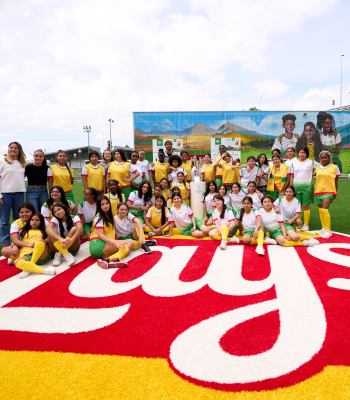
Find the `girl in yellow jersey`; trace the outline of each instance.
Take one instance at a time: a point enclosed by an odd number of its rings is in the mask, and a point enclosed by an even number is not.
[[[212,182],[215,178],[215,165],[212,163],[210,154],[205,154],[203,158],[203,162],[200,170],[201,176],[201,180],[207,183]]]
[[[54,186],[61,186],[65,192],[66,198],[74,203],[74,197],[72,191],[72,186],[74,181],[73,170],[68,167],[67,160],[67,156],[65,152],[61,150],[59,150],[56,157],[57,163],[51,166],[48,170],[48,180],[50,190]]]
[[[215,164],[216,169],[221,169],[222,180],[222,184],[226,187],[228,191],[230,191],[233,183],[239,181],[240,177],[239,176],[239,167],[240,166],[236,165],[236,161],[232,162],[232,158],[228,152],[225,152],[222,156]],[[225,162],[220,162],[223,161]]]
[[[115,226],[111,209],[111,204],[108,198],[105,196],[97,201],[97,214],[94,220],[89,245],[90,255],[98,260],[97,263],[101,268],[116,268],[127,267],[127,264],[120,261],[128,255],[133,246],[133,240],[116,240],[116,233]]]
[[[159,183],[165,178],[168,180],[169,170],[169,163],[165,161],[165,156],[164,151],[159,151],[158,156],[158,162],[157,160],[152,163],[153,182],[154,184]]]
[[[269,168],[268,174],[269,173],[267,185],[267,194],[275,200],[280,196],[283,196],[285,188],[289,183],[289,168],[285,164],[281,163],[281,159],[279,155],[275,154],[272,158],[272,164]]]
[[[18,256],[19,251],[22,246],[22,242],[19,238],[19,232],[30,219],[35,212],[35,209],[33,205],[29,203],[24,203],[18,208],[18,212],[19,218],[12,222],[10,230],[10,235],[12,244],[9,246],[4,246],[1,251],[2,256],[8,258],[8,264],[13,265],[15,260]]]
[[[125,202],[125,197],[118,185],[118,181],[114,180],[110,180],[108,184],[108,194],[107,192],[105,196],[110,200],[112,210],[112,214],[114,217],[117,213],[119,204],[123,202]]]
[[[127,160],[125,154],[122,149],[117,149],[114,154],[114,161],[110,163],[108,170],[108,181],[113,180],[117,180],[119,183],[119,187],[127,199],[132,190],[131,185],[131,181],[137,178],[140,175],[137,173],[130,177],[130,164]]]
[[[167,232],[169,232],[169,224],[168,220],[169,212],[168,208],[166,206],[166,202],[163,196],[160,196],[155,199],[155,205],[150,208],[147,212],[145,218],[145,223],[144,232],[148,233],[148,237],[152,237],[156,235],[160,235],[169,236]]]
[[[160,184],[162,188],[162,194],[167,202],[170,196],[170,192],[169,187],[168,180],[167,178],[163,178],[160,182]]]
[[[83,166],[81,174],[84,190],[86,190],[89,188],[94,188],[99,194],[103,194],[105,191],[105,170],[103,166],[99,162],[99,153],[96,151],[91,151],[89,154],[89,163]]]
[[[189,157],[189,155],[187,151],[181,151],[180,154],[182,161],[182,167],[186,173],[186,182],[190,183],[191,181],[191,176],[192,164],[192,160],[188,159]]]
[[[43,217],[40,213],[35,213],[22,229],[20,230],[19,237],[24,245],[20,250],[17,260],[15,262],[16,267],[24,271],[18,276],[23,279],[33,273],[51,275],[55,275],[56,271],[54,267],[50,266],[44,269],[41,265],[49,261],[50,258],[47,243],[47,235],[45,225],[45,221]]]
[[[329,151],[322,151],[319,156],[320,160],[320,165],[316,167],[315,172],[316,179],[314,192],[314,196],[319,208],[319,212],[322,228],[319,232],[322,238],[329,238],[332,236],[331,225],[331,219],[329,211],[330,204],[336,197],[338,185],[338,178],[340,175],[340,170],[336,164],[331,163],[331,156]]]
[[[176,176],[177,176],[177,181],[172,183],[170,187],[175,187],[175,186],[179,188],[181,197],[184,203],[188,205],[190,204],[190,187],[189,183],[185,181],[185,176],[183,172],[179,171]]]

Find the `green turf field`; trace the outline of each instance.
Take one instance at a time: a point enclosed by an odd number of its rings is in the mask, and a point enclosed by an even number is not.
[[[330,211],[332,219],[332,230],[335,231],[350,234],[350,226],[348,214],[349,207],[350,193],[350,179],[341,179],[339,182],[339,186],[338,195],[335,201],[331,206]],[[310,230],[316,230],[321,228],[319,216],[318,212],[318,208],[316,205],[312,205],[311,210]],[[73,190],[75,199],[77,203],[81,201],[83,197],[82,192],[82,182],[78,182],[74,184]]]

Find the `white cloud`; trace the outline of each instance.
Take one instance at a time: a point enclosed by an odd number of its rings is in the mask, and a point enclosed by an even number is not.
[[[270,79],[272,80],[265,80],[258,82],[254,83],[253,86],[258,93],[266,100],[267,99],[273,99],[278,98],[285,94],[289,88],[289,86],[284,83],[277,80],[276,80]]]

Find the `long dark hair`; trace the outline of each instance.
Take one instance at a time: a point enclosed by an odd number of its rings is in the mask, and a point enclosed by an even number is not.
[[[97,201],[98,197],[98,193],[96,189],[92,187],[90,187],[86,190],[89,190],[90,193],[95,202]]]
[[[126,162],[127,160],[126,156],[123,150],[119,148],[120,149],[117,149],[114,151],[113,158],[115,161],[115,154],[118,152],[120,155],[123,162]]]
[[[50,193],[49,198],[46,203],[49,209],[52,210],[53,205],[55,204],[53,199],[51,197],[51,193],[53,189],[55,189],[59,191],[61,195],[60,201],[59,202],[64,204],[69,210],[70,208],[70,206],[68,201],[66,198],[65,193],[62,187],[58,185],[55,186],[54,186],[50,189]]]
[[[298,154],[299,150],[307,147],[307,138],[305,132],[306,127],[309,126],[313,128],[314,130],[313,142],[314,146],[314,157],[316,161],[319,161],[319,153],[320,153],[322,149],[322,145],[319,131],[316,128],[313,122],[306,122],[304,125],[304,130],[302,134],[298,140],[297,141],[295,151],[296,149],[296,154]]]
[[[260,167],[261,169],[262,165],[264,165],[268,166],[269,164],[268,165],[267,155],[265,153],[261,153],[257,156],[257,160],[256,158],[259,167]],[[265,160],[261,165],[260,161],[260,157],[263,156],[265,157]]]
[[[145,182],[139,185],[137,192],[138,192],[138,196],[139,198],[144,200],[144,205],[148,204],[151,201],[153,193],[152,194],[152,189],[150,184],[146,182]],[[142,189],[145,184],[149,185],[148,186],[148,191],[144,194],[142,193]]]
[[[227,207],[224,201],[224,199],[221,195],[217,194],[215,196],[214,194],[213,200],[217,200],[222,201],[223,205],[222,210],[220,216],[221,219],[223,219],[225,215],[225,210],[226,212]]]
[[[25,208],[31,211],[32,215],[35,214],[36,211],[34,206],[30,203],[25,203],[21,204],[18,208],[18,214],[22,208]]]
[[[52,215],[58,220],[59,224],[60,236],[64,238],[66,237],[64,228],[63,224],[63,220],[55,216],[54,212],[55,208],[55,207],[59,207],[63,209],[65,212],[66,223],[68,232],[73,228],[74,224],[71,216],[69,207],[67,207],[64,203],[60,202],[56,202],[52,207]]]
[[[210,185],[215,185],[215,192],[216,194],[218,190],[216,182],[213,180],[212,180],[208,182],[206,186],[206,190],[204,194],[204,199],[210,192]]]
[[[109,198],[105,196],[103,196],[97,200],[96,207],[96,215],[98,215],[98,220],[97,218],[96,224],[101,220],[103,221],[104,225],[110,226],[108,225],[113,225],[114,223],[112,212],[111,204]],[[101,204],[103,200],[105,200],[109,203],[110,207],[108,211],[109,212],[104,212],[101,207]]]
[[[162,200],[161,215],[161,225],[164,225],[166,221],[166,203],[165,198],[161,195],[156,199],[158,199]]]
[[[70,180],[72,184],[73,182],[74,176],[73,178],[72,173],[66,161],[65,163],[65,167],[66,167],[68,172],[70,176]],[[62,150],[58,150],[56,157],[56,161],[58,159],[58,155],[63,153],[64,154],[67,156],[67,153],[66,152]]]
[[[244,201],[249,201],[249,202],[253,207],[253,201],[251,197],[249,196],[247,196],[243,198],[242,203],[242,205]],[[242,222],[243,216],[245,212],[243,206],[240,211],[239,221]]]
[[[47,237],[46,229],[45,220],[41,213],[37,212],[35,212],[30,219],[24,226],[21,230],[20,229],[19,236],[21,241],[24,237],[32,228],[30,224],[31,219],[35,216],[39,217],[40,223],[37,229],[39,229],[41,232],[43,236],[43,239],[46,239]]]

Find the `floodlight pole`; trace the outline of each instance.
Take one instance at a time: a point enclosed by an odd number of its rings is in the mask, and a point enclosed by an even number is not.
[[[113,149],[112,144],[112,123],[114,123],[114,120],[110,118],[108,121],[109,121],[110,129],[109,133],[110,139],[110,149],[112,152],[112,147]]]
[[[90,124],[89,126],[85,125],[87,126],[83,126],[84,133],[85,132],[86,132],[88,136],[88,155],[90,152],[90,138],[91,128]]]

